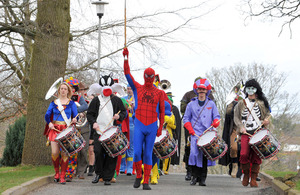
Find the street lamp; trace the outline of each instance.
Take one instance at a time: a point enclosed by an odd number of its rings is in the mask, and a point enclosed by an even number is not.
[[[101,19],[104,14],[104,5],[109,3],[107,2],[106,2],[99,0],[100,1],[95,1],[91,3],[96,5],[97,16],[99,17],[98,37],[98,56],[97,73],[97,79],[101,78],[100,77],[100,66],[101,50]]]

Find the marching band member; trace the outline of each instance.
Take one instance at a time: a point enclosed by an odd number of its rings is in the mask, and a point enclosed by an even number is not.
[[[71,182],[74,176],[74,173],[77,168],[77,174],[80,179],[84,179],[84,171],[87,165],[87,154],[88,144],[86,144],[83,149],[79,151],[80,152],[74,154],[69,157],[69,161],[67,170],[66,175],[66,180],[67,182]],[[81,117],[85,117],[84,116],[83,112],[87,110],[88,106],[86,101],[83,96],[77,94],[79,90],[79,86],[80,82],[76,79],[72,77],[67,78],[65,81],[72,89],[73,94],[71,98],[73,101],[78,103],[79,105],[77,108],[78,112]],[[85,140],[88,140],[88,135],[89,131],[88,124],[80,128],[77,128]]]
[[[111,75],[107,75],[100,78],[99,83],[102,88],[101,94],[93,99],[90,104],[88,109],[87,116],[88,122],[93,125],[93,129],[97,131],[97,133],[94,133],[94,141],[95,163],[95,171],[96,175],[92,183],[98,183],[100,178],[102,178],[104,182],[104,185],[111,185],[110,181],[111,181],[114,175],[117,162],[117,158],[113,158],[108,155],[108,153],[101,144],[99,140],[100,135],[98,133],[99,131],[104,132],[112,119],[114,119],[113,125],[116,126],[122,122],[125,118],[127,113],[122,101],[120,98],[113,94],[115,91],[112,90],[114,82]],[[119,110],[121,112],[118,114]]]
[[[172,104],[169,103],[171,103],[173,102],[172,98],[168,97],[169,101],[168,103],[170,104],[170,105],[165,104],[165,123],[166,130],[167,130],[169,134],[171,139],[173,139],[174,138],[173,131],[174,130],[176,129],[175,121],[175,117],[173,113],[171,112],[171,108]],[[171,161],[171,157],[163,160],[163,171],[165,175],[168,175],[168,173]],[[168,110],[167,107],[170,107]]]
[[[166,93],[172,104],[172,114],[174,115],[175,119],[175,129],[172,129],[174,139],[177,143],[178,148],[176,153],[171,157],[171,164],[174,165],[179,165],[180,160],[181,138],[181,133],[182,125],[180,113],[178,108],[173,103],[173,99],[171,98],[175,96],[172,95],[172,92],[168,92]]]
[[[238,85],[234,86],[233,91],[230,93],[234,93],[235,95],[234,99],[231,100],[226,107],[225,119],[224,124],[222,139],[225,141],[229,148],[229,151],[219,160],[219,164],[225,166],[229,165],[229,174],[234,178],[238,177],[239,166],[239,162],[238,158],[239,154],[239,149],[238,149],[240,145],[237,136],[237,128],[233,120],[234,114],[234,109],[238,102],[239,97],[238,93],[240,88],[240,82]]]
[[[188,130],[184,127],[185,145],[184,155],[183,158],[183,162],[185,162],[186,174],[185,179],[186,181],[190,181],[191,179],[192,169],[191,171],[191,166],[188,165],[190,152],[190,136]],[[183,116],[184,116],[186,109],[187,105],[191,100],[192,98],[197,97],[197,94],[196,94],[194,89],[191,90],[185,93],[180,102],[180,111],[182,115]],[[214,101],[214,97],[213,97],[212,93],[209,93],[209,98]],[[197,77],[194,81],[195,82],[200,79],[202,79],[201,77]]]
[[[269,104],[263,92],[261,87],[258,82],[254,79],[249,79],[245,84],[245,88],[246,98],[239,101],[234,110],[234,122],[237,126],[237,130],[241,136],[241,143],[240,162],[244,175],[242,182],[242,186],[248,186],[249,183],[250,171],[251,168],[251,176],[250,187],[258,187],[256,180],[260,169],[260,165],[262,162],[260,158],[250,146],[249,143],[250,138],[249,134],[253,135],[257,129],[261,124],[266,127],[270,124],[268,119],[270,115]],[[253,165],[250,168],[250,162]]]
[[[61,161],[59,156],[60,148],[58,143],[55,139],[59,133],[59,131],[63,131],[68,126],[72,123],[76,123],[77,122],[76,118],[71,118],[77,116],[78,112],[77,111],[77,107],[74,101],[70,99],[72,95],[72,90],[69,85],[65,83],[61,83],[58,89],[58,99],[51,102],[49,106],[45,115],[45,119],[48,125],[46,128],[46,133],[45,133],[48,137],[49,141],[51,142],[52,160],[54,166],[55,172],[54,181],[57,182],[59,181],[62,184],[66,184],[65,177],[68,164],[68,157],[67,153],[61,152]],[[61,168],[61,172],[59,175],[59,163]]]
[[[133,91],[135,99],[135,117],[134,124],[135,122],[134,141],[134,159],[133,159],[136,170],[136,179],[133,186],[135,188],[139,188],[142,180],[142,163],[144,166],[144,173],[143,190],[151,190],[149,184],[149,180],[150,174],[152,167],[152,154],[154,145],[155,137],[160,136],[163,127],[164,119],[164,112],[165,108],[164,103],[164,99],[165,93],[161,90],[157,89],[153,84],[154,79],[155,75],[155,71],[151,68],[147,68],[144,72],[144,77],[145,83],[142,85],[135,81],[133,77],[130,72],[130,69],[128,61],[128,57],[129,53],[127,48],[124,48],[123,52],[124,60],[124,73],[127,80]],[[157,129],[157,116],[158,114],[156,110],[157,107],[159,107],[159,120],[160,124]],[[142,152],[143,146],[144,145],[143,158],[143,164],[142,162]]]
[[[124,173],[126,172],[128,176],[131,176],[133,173],[133,160],[134,146],[133,142],[134,132],[134,121],[133,117],[134,111],[134,99],[133,92],[129,84],[127,87],[127,94],[129,95],[122,97],[128,102],[129,106],[129,136],[130,146],[122,156],[122,160],[121,164],[120,173]]]
[[[216,162],[208,160],[203,154],[203,152],[198,149],[197,144],[198,137],[203,134],[205,130],[209,128],[212,125],[215,129],[219,124],[220,115],[214,102],[208,97],[211,91],[212,87],[207,79],[198,79],[194,84],[193,88],[198,97],[192,98],[191,102],[187,105],[183,119],[184,126],[188,131],[191,136],[191,140],[189,162],[188,162],[192,169],[192,179],[190,183],[191,185],[195,185],[198,181],[200,186],[206,186],[205,182],[207,175],[207,166],[214,166]]]

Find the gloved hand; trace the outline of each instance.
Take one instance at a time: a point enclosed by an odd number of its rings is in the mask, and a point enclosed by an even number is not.
[[[189,132],[189,134],[194,135],[195,135],[195,131],[193,129],[191,122],[188,122],[184,124],[184,126]]]
[[[220,122],[220,120],[218,119],[214,119],[212,125],[215,129],[216,128],[219,126]]]
[[[129,54],[129,52],[126,46],[123,50],[123,56],[128,58]]]

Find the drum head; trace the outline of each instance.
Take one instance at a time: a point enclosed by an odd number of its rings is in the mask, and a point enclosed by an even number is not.
[[[73,126],[72,126],[68,127],[68,128],[64,130],[60,133],[57,135],[56,139],[58,139],[58,140],[64,137],[73,130]]]
[[[160,142],[165,136],[166,138],[167,132],[167,130],[162,130],[162,134],[158,137],[155,138],[155,143]]]
[[[198,146],[202,146],[206,145],[212,141],[216,136],[216,132],[214,131],[207,131],[206,133],[199,137],[198,142],[197,140],[197,144]]]
[[[99,139],[101,141],[103,141],[109,138],[116,132],[118,128],[116,127],[112,127],[110,128],[103,133]]]
[[[259,131],[253,135],[250,139],[249,144],[253,144],[257,143],[257,142],[262,140],[268,133],[268,130],[264,129],[263,129]]]

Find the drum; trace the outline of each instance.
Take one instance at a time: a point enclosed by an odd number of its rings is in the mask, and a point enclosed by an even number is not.
[[[259,157],[263,159],[267,159],[275,155],[279,152],[280,147],[280,143],[271,133],[268,129],[264,128],[262,128],[253,135],[250,139],[249,143],[254,151],[258,154]]]
[[[228,147],[224,140],[219,136],[218,135],[216,131],[206,131],[198,138],[197,142],[197,146],[199,150],[203,151],[204,154],[207,159],[214,161],[224,156],[226,153],[228,149]]]
[[[119,127],[113,126],[111,127],[103,132],[103,133],[99,138],[99,140],[107,152],[109,156],[114,158],[123,153],[129,147],[129,143],[126,137],[122,132]]]
[[[162,134],[158,137],[156,137],[153,150],[154,154],[160,159],[164,159],[169,158],[177,151],[177,147],[178,147],[174,139],[171,139],[169,134],[167,130],[163,129],[162,132]]]
[[[76,128],[72,125],[60,133],[59,133],[55,139],[57,141],[58,141],[63,150],[70,156],[80,151],[86,144],[86,142],[82,136]]]

